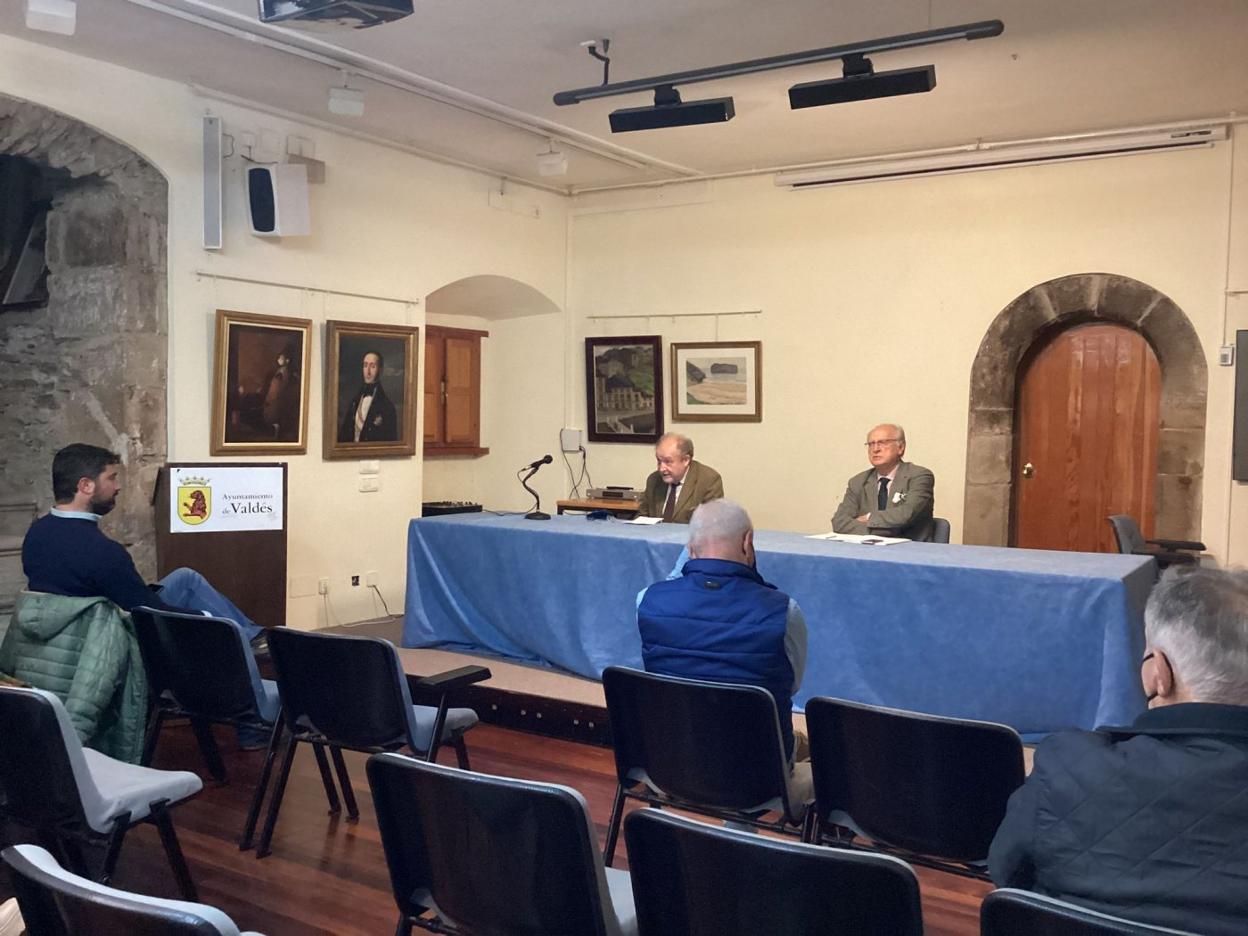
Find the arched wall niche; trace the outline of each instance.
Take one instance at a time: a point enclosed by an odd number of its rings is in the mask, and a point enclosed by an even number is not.
[[[0,155],[19,157],[37,168],[52,191],[47,229],[48,301],[41,306],[0,312],[0,433],[5,449],[0,501],[30,503],[41,512],[51,504],[50,469],[53,452],[75,440],[100,445],[119,453],[124,465],[124,486],[116,509],[106,521],[109,534],[130,548],[143,575],[155,573],[154,521],[150,498],[156,472],[167,454],[166,382],[168,326],[166,265],[168,186],[164,176],[139,153],[85,123],[33,103],[0,94]]]
[[[1142,333],[1157,354],[1162,373],[1155,525],[1159,536],[1198,540],[1200,529],[1208,370],[1199,339],[1189,319],[1171,299],[1149,285],[1127,277],[1108,273],[1087,273],[1061,277],[1039,284],[1020,295],[996,316],[982,340],[971,370],[963,541],[968,544],[1005,545],[1009,543],[1017,379],[1030,351],[1059,331],[1084,322],[1118,323]]]

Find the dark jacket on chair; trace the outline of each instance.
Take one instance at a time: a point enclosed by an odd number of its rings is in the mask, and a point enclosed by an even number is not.
[[[1127,919],[1204,934],[1248,933],[1248,706],[1186,703],[1152,709],[1139,717],[1131,728],[1053,734],[1037,748],[1032,774],[1012,797],[989,854],[990,875],[997,885],[1025,888]]]
[[[768,690],[774,696],[787,757],[793,753],[792,694],[797,690],[805,660],[805,623],[796,607],[790,612],[791,598],[764,581],[753,568],[739,563],[715,559],[693,559],[685,563],[681,577],[657,583],[644,590],[637,610],[645,670],[658,674],[707,681],[757,686]],[[800,626],[800,654],[796,661],[789,656],[789,630]]]

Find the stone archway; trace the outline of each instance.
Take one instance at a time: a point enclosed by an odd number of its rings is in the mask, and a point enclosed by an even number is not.
[[[1140,332],[1153,347],[1161,367],[1162,381],[1156,497],[1156,523],[1159,536],[1198,540],[1200,530],[1207,387],[1207,367],[1200,341],[1189,319],[1167,296],[1139,281],[1113,274],[1090,273],[1062,277],[1037,285],[1016,298],[993,321],[982,340],[971,371],[963,540],[967,544],[1007,545],[1012,494],[1015,399],[1018,368],[1029,350],[1054,332],[1081,322],[1096,321],[1118,323]]]
[[[0,500],[33,503],[41,513],[51,504],[50,469],[53,452],[71,441],[89,442],[117,451],[125,465],[123,494],[107,522],[109,534],[131,549],[140,572],[151,577],[155,571],[154,518],[150,502],[156,471],[166,460],[167,286],[166,260],[168,189],[164,176],[140,154],[86,124],[36,104],[0,95],[0,155],[19,157],[38,169],[52,193],[47,225],[48,300],[39,307],[0,311],[0,432],[5,448]]]

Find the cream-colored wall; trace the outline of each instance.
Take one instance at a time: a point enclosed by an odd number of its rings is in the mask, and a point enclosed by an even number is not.
[[[764,418],[760,424],[670,423],[695,438],[697,457],[723,472],[727,495],[747,505],[759,527],[813,532],[825,530],[849,476],[867,466],[861,440],[876,421],[898,421],[907,428],[910,458],[936,472],[936,512],[951,519],[956,542],[962,519],[970,366],[985,330],[1002,308],[1030,286],[1068,273],[1109,272],[1140,279],[1171,297],[1191,318],[1210,360],[1211,382],[1204,520],[1204,540],[1221,556],[1226,546],[1229,418],[1224,383],[1230,371],[1215,364],[1222,333],[1230,148],[1146,155],[793,192],[775,187],[769,177],[721,181],[708,186],[702,204],[641,208],[645,193],[607,193],[579,198],[573,210],[569,298],[574,336],[567,349],[570,368],[582,368],[585,335],[662,334],[664,341],[762,339]],[[648,446],[591,445],[591,469],[601,482],[641,484],[653,466]],[[569,418],[584,424],[584,383],[568,380]],[[761,309],[761,315],[680,319],[681,313],[730,311]],[[652,314],[654,318],[587,321],[586,316]]]
[[[1236,137],[1234,158],[1235,168],[1231,196],[1233,207],[1230,216],[1231,237],[1228,258],[1225,342],[1235,344],[1237,330],[1248,330],[1248,127]],[[1228,563],[1248,567],[1248,482],[1228,481],[1221,493],[1228,513],[1226,536],[1226,554]],[[1215,444],[1220,445],[1229,464],[1232,437],[1230,429],[1234,403],[1233,399],[1235,370],[1248,368],[1248,360],[1236,360],[1234,368],[1218,367],[1214,374],[1221,417],[1228,429]]]
[[[324,461],[321,456],[322,321],[331,319],[423,324],[423,297],[450,282],[481,273],[507,276],[531,286],[562,306],[565,280],[566,201],[548,193],[513,187],[508,194],[540,209],[540,218],[490,208],[487,197],[498,181],[241,108],[200,100],[187,87],[0,35],[0,87],[7,93],[58,110],[92,125],[144,154],[169,179],[169,451],[171,460],[198,460],[208,457],[214,310],[220,308],[309,317],[314,323],[307,455],[289,457],[289,591],[313,593],[288,599],[288,623],[303,628],[366,618],[381,612],[364,587],[350,588],[349,575],[375,569],[391,611],[403,604],[407,518],[420,512],[423,466],[420,457],[382,460],[380,493],[358,492],[358,461]],[[289,133],[311,140],[327,168],[327,183],[310,189],[314,235],[268,242],[245,233],[240,158],[227,159],[225,250],[210,253],[201,249],[201,116],[208,111],[223,117],[227,133],[271,131],[283,141]],[[495,409],[488,418],[500,426],[491,456],[504,465],[532,460],[521,429],[532,425],[519,392],[509,400],[520,409],[514,426]],[[415,300],[411,305],[345,298],[196,277],[196,270]],[[509,323],[492,331],[517,346],[539,347],[521,325]],[[328,616],[314,585],[321,576],[330,579]],[[479,470],[482,497],[504,486]],[[552,342],[552,363],[561,367],[562,324]],[[559,382],[550,390],[534,389],[534,399],[559,395]],[[505,370],[521,371],[504,357]]]

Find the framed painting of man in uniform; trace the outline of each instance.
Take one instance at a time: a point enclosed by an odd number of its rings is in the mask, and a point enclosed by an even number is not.
[[[216,312],[214,380],[210,450],[212,455],[247,454],[301,454],[307,451],[307,433],[311,332],[311,320],[220,310]]]
[[[416,379],[418,375],[417,343],[419,330],[415,327],[336,321],[328,321],[326,325],[323,451],[324,458],[358,458],[382,456],[414,456],[416,443]]]
[[[661,377],[661,336],[638,336],[586,338],[586,401],[589,440],[595,442],[629,442],[654,444],[663,433],[663,389]]]

